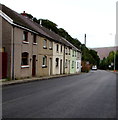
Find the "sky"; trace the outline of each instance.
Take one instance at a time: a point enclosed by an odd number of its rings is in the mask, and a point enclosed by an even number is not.
[[[84,34],[86,34],[86,46],[89,48],[108,47],[116,45],[115,44],[116,24],[116,4],[117,0],[0,0],[0,3],[3,4],[19,13],[21,13],[24,11],[27,13],[31,14],[38,19],[47,19],[57,24],[59,29],[60,28],[64,28],[73,38],[77,38],[83,45],[84,43]]]

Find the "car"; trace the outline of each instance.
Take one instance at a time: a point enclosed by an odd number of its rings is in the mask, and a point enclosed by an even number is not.
[[[93,67],[92,65],[92,70],[97,70],[97,66],[95,64]]]

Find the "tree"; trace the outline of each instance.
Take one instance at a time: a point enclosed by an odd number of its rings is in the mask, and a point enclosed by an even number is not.
[[[100,65],[100,69],[105,69],[103,70],[109,69],[113,70],[114,68],[114,60],[115,58],[115,67],[117,71],[118,69],[118,51],[114,52],[115,51],[111,51],[108,56],[108,57],[103,59],[102,61],[101,59]],[[116,57],[114,57],[114,56],[115,56]]]
[[[58,31],[57,24],[56,24],[53,22],[47,19],[39,19],[38,22],[39,20],[39,24],[41,20],[42,26],[43,26],[54,32],[58,34]]]
[[[100,60],[99,56],[98,56],[96,51],[92,50],[89,50],[90,55],[91,54],[95,61],[94,60],[94,65],[95,65],[99,66]]]

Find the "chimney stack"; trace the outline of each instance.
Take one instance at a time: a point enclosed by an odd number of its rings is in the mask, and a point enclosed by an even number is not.
[[[21,12],[21,15],[26,16],[26,12],[24,10],[22,14]]]

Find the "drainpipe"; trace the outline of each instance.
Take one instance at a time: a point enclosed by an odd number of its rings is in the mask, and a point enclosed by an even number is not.
[[[13,45],[12,54],[13,58],[12,61],[12,80],[14,80],[14,25],[13,27]]]

